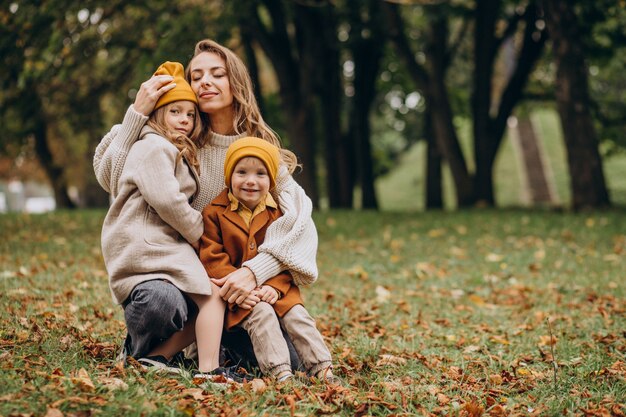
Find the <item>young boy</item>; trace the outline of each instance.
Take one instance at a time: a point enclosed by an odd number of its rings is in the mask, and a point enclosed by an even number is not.
[[[224,166],[226,189],[203,210],[204,233],[201,239],[200,258],[210,278],[220,279],[239,268],[243,262],[255,256],[258,248],[263,242],[267,227],[282,214],[269,192],[274,187],[280,161],[279,148],[260,138],[246,137],[233,142],[228,149]],[[285,381],[293,377],[288,347],[281,333],[281,325],[290,337],[306,371],[310,375],[329,382],[338,382],[332,372],[331,355],[315,325],[315,321],[304,308],[298,287],[294,283],[290,274],[285,271],[265,282],[255,293],[261,301],[249,309],[243,308],[234,303],[229,304],[226,319],[226,329],[230,330],[237,326],[242,327],[249,334],[261,371],[279,381]]]

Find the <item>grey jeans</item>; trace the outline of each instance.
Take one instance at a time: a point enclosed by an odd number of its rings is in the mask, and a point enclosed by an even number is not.
[[[128,335],[126,341],[127,355],[137,358],[144,357],[153,349],[176,332],[182,330],[186,321],[197,313],[197,308],[194,303],[172,284],[163,280],[151,280],[139,284],[134,287],[130,295],[123,303],[124,313]]]
[[[276,376],[281,372],[291,370],[289,347],[282,336],[282,329],[286,332],[293,344],[302,363],[302,369],[310,375],[315,375],[320,371],[331,366],[331,356],[322,336],[317,329],[314,320],[302,305],[294,305],[281,319],[277,316],[272,305],[265,302],[259,302],[252,311],[239,326],[245,329],[250,336],[253,348],[261,370],[265,375]]]
[[[183,294],[179,289],[168,281],[160,280],[150,280],[137,285],[122,305],[124,309],[124,314],[128,333],[125,343],[125,350],[128,355],[137,358],[144,357],[158,345],[178,331],[182,330],[185,322],[197,314],[197,308],[194,302]],[[222,343],[224,347],[221,362],[246,366],[258,366],[252,347],[250,339],[244,330],[223,334]],[[285,335],[285,340],[289,347],[291,362],[294,369],[299,369],[301,365],[297,354],[290,340]]]

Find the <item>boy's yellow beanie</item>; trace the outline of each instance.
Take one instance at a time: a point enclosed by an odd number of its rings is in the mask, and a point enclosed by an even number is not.
[[[260,159],[267,168],[270,179],[270,189],[274,188],[279,165],[281,160],[279,148],[264,139],[253,137],[244,137],[233,142],[229,147],[226,154],[224,166],[225,182],[230,189],[232,173],[238,161],[246,157],[255,157]]]
[[[167,104],[177,101],[190,101],[198,105],[198,100],[190,85],[186,80],[184,76],[184,69],[182,64],[178,62],[174,62],[166,61],[158,67],[154,75],[169,75],[174,77],[173,83],[176,83],[176,87],[168,91],[161,96],[157,102],[154,109],[155,110]]]

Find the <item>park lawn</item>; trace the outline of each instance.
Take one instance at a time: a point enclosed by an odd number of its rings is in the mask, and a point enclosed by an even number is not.
[[[190,378],[163,376],[114,363],[124,333],[123,314],[111,300],[99,247],[99,233],[104,211],[57,212],[43,215],[0,215],[0,324],[0,416],[178,416],[201,415],[246,416],[290,416],[333,415],[343,416],[484,415],[624,415],[626,392],[626,321],[625,316],[626,224],[623,210],[578,214],[543,211],[473,210],[469,211],[412,213],[332,211],[314,214],[320,237],[318,259],[321,277],[312,287],[302,290],[307,304],[334,355],[337,374],[346,382],[343,388],[303,382],[279,385],[269,381],[221,390],[197,386]]]

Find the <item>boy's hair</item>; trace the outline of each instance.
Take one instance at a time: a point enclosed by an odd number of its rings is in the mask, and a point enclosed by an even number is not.
[[[277,134],[267,124],[262,117],[255,97],[251,79],[248,71],[242,60],[231,50],[210,39],[203,39],[196,44],[194,54],[187,66],[185,73],[188,81],[190,81],[190,64],[196,56],[204,52],[213,53],[219,56],[224,60],[231,87],[234,114],[233,129],[236,133],[244,133],[264,139],[279,148],[281,159],[287,167],[290,174],[299,166],[295,154],[287,149],[283,149]],[[201,114],[207,134],[210,127],[210,119],[207,114]],[[203,141],[209,136],[204,135]]]
[[[196,105],[194,120],[194,126],[189,137],[176,131],[171,130],[167,125],[165,121],[165,116],[170,107],[177,102],[172,102],[156,109],[151,114],[147,123],[154,130],[160,135],[167,139],[179,150],[179,154],[177,158],[177,162],[184,156],[192,167],[200,174],[200,168],[197,154],[198,148],[196,144],[202,132],[202,127],[199,112]]]

